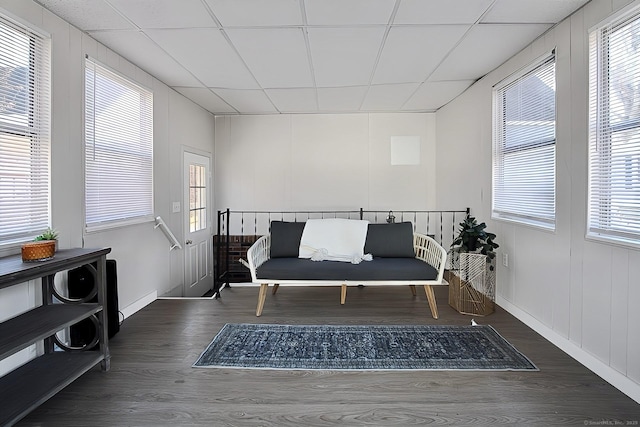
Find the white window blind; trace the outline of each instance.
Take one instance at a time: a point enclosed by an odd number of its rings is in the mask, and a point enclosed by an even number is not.
[[[85,210],[87,231],[139,222],[153,219],[153,97],[150,91],[111,71],[87,57],[85,71]]]
[[[589,180],[588,235],[624,243],[640,244],[640,15],[637,11],[634,16],[627,16],[590,33],[589,110]]]
[[[49,158],[50,144],[50,40],[0,16],[0,244],[27,240],[44,231],[50,224]]]
[[[494,91],[493,153],[493,186],[492,213],[494,218],[510,220],[551,229],[555,229],[555,172],[556,110],[555,54],[553,53],[523,72],[496,87]]]

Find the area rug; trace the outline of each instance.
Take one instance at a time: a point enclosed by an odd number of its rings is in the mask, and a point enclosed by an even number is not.
[[[207,368],[297,369],[308,370],[506,370],[510,371],[537,370],[536,366],[488,325],[468,326],[442,326],[420,325],[371,326],[293,325],[261,324],[226,324],[200,356],[193,366]]]

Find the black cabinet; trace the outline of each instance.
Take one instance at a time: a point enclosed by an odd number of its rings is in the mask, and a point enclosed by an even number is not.
[[[95,287],[97,266],[95,262],[67,271],[68,297],[73,300],[81,300],[88,298],[86,302],[97,302],[97,295],[92,296],[92,291]],[[107,325],[108,338],[110,339],[119,331],[120,327],[118,306],[117,275],[117,267],[116,260],[106,259],[106,295],[105,306]],[[69,327],[70,341],[71,348],[81,348],[91,343],[98,332],[92,319],[85,319]],[[95,345],[92,350],[97,349]]]

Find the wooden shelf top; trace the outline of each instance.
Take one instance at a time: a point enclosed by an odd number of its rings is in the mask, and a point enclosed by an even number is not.
[[[112,250],[109,248],[98,249],[76,248],[57,251],[53,259],[37,262],[23,262],[20,254],[16,255],[0,258],[0,289],[52,274],[62,270],[70,269],[79,266],[90,263],[107,254]]]

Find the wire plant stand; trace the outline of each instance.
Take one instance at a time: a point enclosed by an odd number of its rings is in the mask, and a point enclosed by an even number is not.
[[[462,314],[484,316],[493,313],[495,309],[495,289],[496,279],[495,258],[489,260],[486,255],[474,253],[460,253],[453,251],[450,255],[450,268],[445,277],[449,284],[449,305]]]

